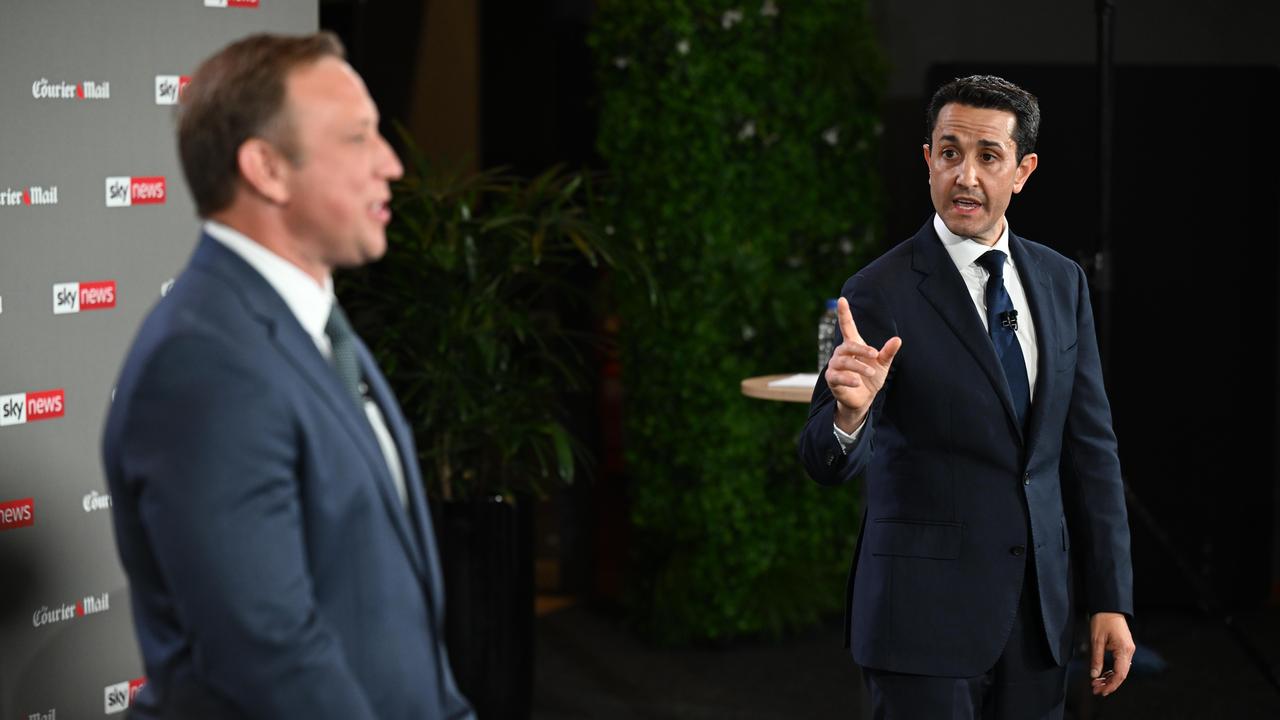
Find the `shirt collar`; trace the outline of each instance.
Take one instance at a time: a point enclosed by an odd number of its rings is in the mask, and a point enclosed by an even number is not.
[[[244,260],[260,274],[282,298],[304,330],[315,340],[319,342],[326,338],[324,330],[334,301],[332,277],[326,274],[323,284],[319,284],[303,270],[241,233],[223,224],[207,219],[203,227],[204,232],[215,239]]]
[[[940,217],[935,213],[933,221],[934,229],[957,268],[962,272],[976,264],[977,259],[992,249],[999,250],[1006,255],[1006,262],[1012,265],[1012,258],[1010,250],[1010,232],[1008,220],[1004,219],[1004,227],[1000,236],[994,246],[988,246],[976,240],[959,236],[950,231]]]

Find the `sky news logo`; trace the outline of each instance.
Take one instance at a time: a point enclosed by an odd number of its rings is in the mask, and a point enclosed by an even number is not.
[[[86,81],[78,83],[70,83],[55,81],[51,81],[46,78],[42,78],[32,83],[32,94],[34,99],[51,100],[94,100],[110,98],[110,82],[102,82]]]
[[[155,80],[155,104],[160,105],[177,105],[191,79],[187,76],[173,75],[156,75]]]
[[[107,207],[127,207],[135,205],[156,204],[164,204],[167,198],[166,183],[164,176],[145,177],[115,176],[106,178],[105,187],[105,199]]]
[[[146,677],[114,684],[104,688],[104,713],[109,715],[124,712],[132,705],[137,694],[146,685]]]
[[[34,498],[17,500],[0,503],[0,531],[11,530],[34,525]]]
[[[16,189],[8,187],[0,191],[0,207],[11,206],[31,206],[54,205],[58,204],[58,186],[30,186]]]
[[[55,624],[111,610],[109,593],[105,592],[98,595],[86,596],[72,604],[60,604],[54,607],[44,606],[32,613],[33,627],[38,627]]]
[[[204,7],[225,8],[253,8],[255,9],[259,7],[259,0],[204,0]]]
[[[116,307],[117,297],[117,285],[115,280],[104,280],[106,281],[59,283],[52,286],[53,313],[56,315],[78,313],[84,311],[112,309]]]
[[[52,419],[62,417],[65,411],[65,389],[53,389],[43,391],[0,395],[0,427]]]

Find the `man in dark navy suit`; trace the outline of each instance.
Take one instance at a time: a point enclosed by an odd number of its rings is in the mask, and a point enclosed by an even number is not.
[[[1028,92],[998,77],[977,76],[954,80],[940,88],[929,103],[924,151],[935,214],[917,234],[850,277],[839,301],[841,341],[815,388],[799,454],[809,474],[821,484],[840,484],[860,475],[865,483],[866,509],[848,590],[849,644],[863,672],[876,718],[1062,718],[1074,611],[1090,613],[1092,692],[1108,695],[1124,681],[1135,649],[1127,621],[1132,614],[1132,574],[1123,486],[1085,275],[1073,261],[1012,233],[1004,213],[1013,194],[1020,192],[1037,166],[1038,102]],[[1085,597],[1073,598],[1073,576],[1080,576]],[[1113,668],[1104,673],[1104,649],[1113,653]]]
[[[117,546],[130,582],[133,615],[148,678],[131,711],[139,718],[459,720],[474,717],[452,676],[443,641],[443,596],[439,564],[410,429],[367,348],[352,331],[333,296],[331,272],[377,260],[385,252],[391,181],[402,175],[401,164],[378,130],[378,111],[334,36],[324,33],[300,37],[257,35],[231,45],[200,65],[181,101],[178,141],[184,173],[205,225],[189,265],[144,323],[123,366],[104,434],[104,465],[112,493]]]

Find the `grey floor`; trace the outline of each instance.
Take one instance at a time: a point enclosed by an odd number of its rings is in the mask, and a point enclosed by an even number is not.
[[[615,614],[599,608],[572,606],[537,619],[534,720],[576,720],[581,718],[666,720],[727,719],[757,720],[828,719],[855,720],[868,717],[858,670],[841,646],[839,621],[777,641],[738,641],[714,648],[672,649],[652,646],[630,633]],[[1067,716],[1076,720],[1124,718],[1244,720],[1280,717],[1280,693],[1270,686],[1222,623],[1186,610],[1140,610],[1137,631],[1143,662],[1119,692],[1100,703],[1083,691],[1083,671],[1073,672]],[[1273,672],[1280,673],[1280,607],[1237,615],[1235,625],[1261,652]],[[1155,661],[1168,665],[1158,672]]]

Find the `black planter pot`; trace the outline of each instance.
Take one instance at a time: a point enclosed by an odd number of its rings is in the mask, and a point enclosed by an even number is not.
[[[454,673],[460,688],[473,704],[479,720],[526,720],[531,714],[533,670],[533,515],[531,502],[510,502],[498,495],[466,501],[432,503],[445,586],[446,608],[446,640]]]

